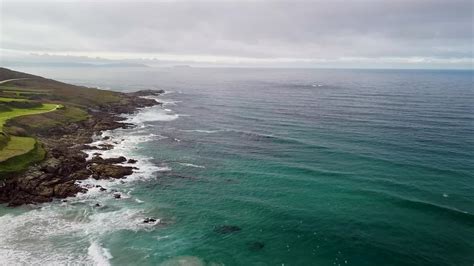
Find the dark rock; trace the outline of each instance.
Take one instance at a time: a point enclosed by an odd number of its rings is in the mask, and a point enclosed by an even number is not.
[[[101,139],[104,140],[109,140],[110,138],[110,136],[105,136]]]
[[[130,159],[126,162],[130,164],[134,164],[138,161],[134,159]]]
[[[227,234],[241,231],[242,229],[240,227],[233,225],[223,225],[214,228],[214,232],[221,234]]]
[[[153,218],[145,218],[143,222],[144,223],[155,223],[157,220]]]
[[[54,196],[58,198],[62,198],[74,196],[78,193],[81,192],[83,193],[87,191],[86,189],[82,188],[76,184],[75,183],[74,181],[68,181],[68,182],[55,185],[53,190],[54,192]]]
[[[100,147],[99,150],[109,150],[113,148],[114,146],[111,144],[100,144],[99,147]]]
[[[93,206],[97,207],[101,207],[102,206],[98,203],[97,203]]]
[[[101,149],[97,146],[86,144],[85,144],[80,148],[83,150],[98,150]]]
[[[248,243],[248,249],[251,251],[259,251],[263,249],[265,245],[263,242],[255,241],[256,242],[252,242]]]
[[[64,198],[74,196],[88,190],[78,185],[79,181],[92,177],[98,179],[122,178],[133,173],[133,167],[120,166],[115,164],[127,162],[125,157],[106,159],[96,159],[92,162],[86,160],[87,154],[82,151],[87,149],[106,150],[114,148],[112,144],[91,145],[94,135],[99,134],[103,131],[134,126],[123,122],[123,118],[119,117],[119,113],[133,113],[139,108],[160,104],[154,100],[142,98],[137,95],[118,93],[122,100],[116,103],[109,103],[99,106],[91,105],[87,110],[89,118],[85,120],[68,124],[59,123],[59,126],[48,127],[28,128],[28,135],[36,137],[42,144],[47,153],[44,161],[29,167],[24,171],[13,174],[6,179],[0,180],[0,204],[5,203],[9,206],[16,206],[26,204],[48,202],[56,198]],[[15,132],[19,133],[24,125],[16,124],[14,120],[9,128],[17,127]],[[120,194],[114,195],[115,198],[121,198]],[[102,154],[94,153],[96,158]],[[135,163],[132,158],[128,163]],[[99,187],[102,192],[106,188]],[[105,136],[103,140],[109,140]],[[155,91],[153,93],[163,93]]]
[[[61,164],[61,163],[58,159],[54,158],[50,158],[52,159],[47,160],[44,162],[43,162],[41,170],[47,173],[54,173],[60,168]]]
[[[131,93],[132,95],[137,96],[157,96],[164,93],[165,91],[163,89],[160,89],[156,90],[142,90],[135,92]]]
[[[108,190],[105,188],[101,187],[99,190],[102,192]]]
[[[114,158],[110,158],[104,159],[100,157],[96,156],[97,157],[93,157],[90,161],[89,159],[89,163],[93,163],[110,164],[114,164],[123,163],[127,161],[127,159],[123,156],[118,157]]]
[[[107,164],[96,164],[90,166],[90,169],[93,173],[93,178],[98,179],[103,179],[112,178],[119,179],[132,174],[134,172],[133,171],[132,167],[123,166]]]
[[[121,198],[121,194],[117,193],[115,193],[114,196],[114,198],[119,199]]]

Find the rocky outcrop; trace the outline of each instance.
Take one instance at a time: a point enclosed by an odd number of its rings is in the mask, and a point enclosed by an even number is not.
[[[109,164],[93,164],[90,168],[90,169],[92,173],[92,177],[95,179],[104,179],[113,178],[118,179],[123,178],[133,173],[133,168],[124,166]]]
[[[166,92],[162,89],[157,89],[159,90],[141,90],[130,94],[140,97],[141,96],[151,96],[149,95],[157,96]]]
[[[43,145],[47,153],[46,159],[39,164],[31,166],[25,171],[16,175],[0,181],[0,203],[6,203],[10,206],[16,206],[24,204],[39,203],[51,201],[55,198],[64,198],[74,196],[78,193],[85,193],[87,189],[79,186],[77,181],[86,179],[91,177],[96,179],[123,178],[133,173],[134,167],[118,165],[125,162],[133,163],[137,161],[122,157],[102,159],[98,154],[88,161],[86,159],[88,155],[81,150],[86,149],[111,149],[113,145],[105,144],[98,147],[90,146],[93,135],[102,131],[130,127],[130,124],[123,123],[117,114],[134,112],[139,108],[158,104],[155,100],[138,97],[139,93],[135,95],[122,94],[129,104],[113,104],[103,107],[99,110],[89,110],[90,117],[88,120],[50,129],[46,132],[35,132],[39,140]],[[100,191],[106,191],[103,187]]]

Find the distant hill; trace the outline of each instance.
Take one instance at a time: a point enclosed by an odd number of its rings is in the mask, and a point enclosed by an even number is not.
[[[30,67],[41,67],[39,66],[46,67],[97,67],[101,68],[106,67],[121,68],[119,67],[127,68],[125,67],[142,68],[149,68],[150,66],[144,64],[136,63],[121,62],[115,63],[106,63],[96,64],[92,63],[72,62],[17,62],[3,61],[2,64],[9,67],[15,67],[19,66]]]
[[[6,68],[0,67],[0,81],[4,80],[22,78],[41,78],[41,77],[25,73],[11,70]]]

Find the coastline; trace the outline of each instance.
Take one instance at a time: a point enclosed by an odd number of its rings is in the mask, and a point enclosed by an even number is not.
[[[13,175],[6,179],[0,180],[0,204],[6,204],[12,207],[27,204],[50,202],[56,199],[64,199],[68,197],[73,197],[80,193],[85,193],[92,188],[91,185],[81,185],[82,181],[91,178],[98,180],[105,179],[124,179],[138,169],[134,164],[138,161],[123,156],[103,159],[101,153],[96,152],[91,156],[86,152],[92,150],[100,150],[105,151],[113,148],[113,144],[102,144],[97,147],[92,145],[95,136],[99,136],[105,131],[135,126],[126,122],[122,115],[135,113],[141,108],[161,105],[161,103],[153,99],[146,98],[145,96],[157,96],[165,91],[159,90],[145,90],[131,93],[121,93],[120,96],[127,100],[127,104],[114,103],[103,107],[99,110],[91,108],[87,110],[90,116],[87,120],[71,123],[66,126],[53,127],[46,132],[38,132],[36,136],[46,151],[46,158],[41,162],[31,166],[24,172]],[[106,191],[106,189],[97,184],[99,191]],[[119,198],[121,194],[116,194],[115,197]]]

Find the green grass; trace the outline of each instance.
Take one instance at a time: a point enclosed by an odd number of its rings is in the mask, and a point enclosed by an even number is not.
[[[33,149],[27,153],[17,156],[11,158],[7,160],[0,163],[0,179],[5,177],[6,178],[9,174],[25,170],[28,166],[36,162],[39,162],[43,160],[46,154],[46,152],[42,146],[37,141]]]
[[[68,124],[85,120],[89,118],[89,114],[84,110],[80,108],[72,106],[67,105],[67,106],[62,107],[53,112],[43,113],[39,115],[33,115],[17,117],[8,123],[8,127],[4,130],[11,134],[16,134],[9,130],[13,127],[17,127],[22,128],[29,132],[33,134],[41,132],[46,132],[50,129],[54,127],[66,126]]]
[[[6,161],[7,160],[16,156],[22,155],[27,153],[34,149],[36,144],[36,140],[35,139],[30,137],[26,137],[10,136],[10,140],[8,141],[6,145],[0,152],[0,162]]]
[[[10,111],[2,112],[0,112],[0,131],[2,131],[4,125],[8,119],[10,119],[21,116],[39,114],[56,110],[58,108],[62,107],[62,105],[54,104],[42,104],[42,106],[38,108],[30,108],[24,109],[14,108]]]
[[[10,139],[10,136],[4,133],[5,132],[0,132],[0,151],[7,145]]]
[[[88,109],[104,109],[109,108],[111,104],[129,104],[129,98],[121,93],[68,84],[3,68],[0,67],[0,80],[20,78],[29,78],[0,84],[0,176],[3,177],[7,174],[23,170],[32,163],[42,160],[45,156],[45,152],[41,145],[33,138],[27,136],[35,136],[39,134],[47,134],[52,128],[66,126],[71,123],[82,121],[89,118]],[[49,104],[40,104],[45,102]]]
[[[0,102],[15,102],[13,101],[20,102],[25,102],[29,101],[27,99],[17,98],[10,98],[0,97]]]
[[[37,94],[46,94],[51,91],[47,90],[30,90],[19,87],[12,87],[0,86],[0,90],[5,92],[20,93]]]

